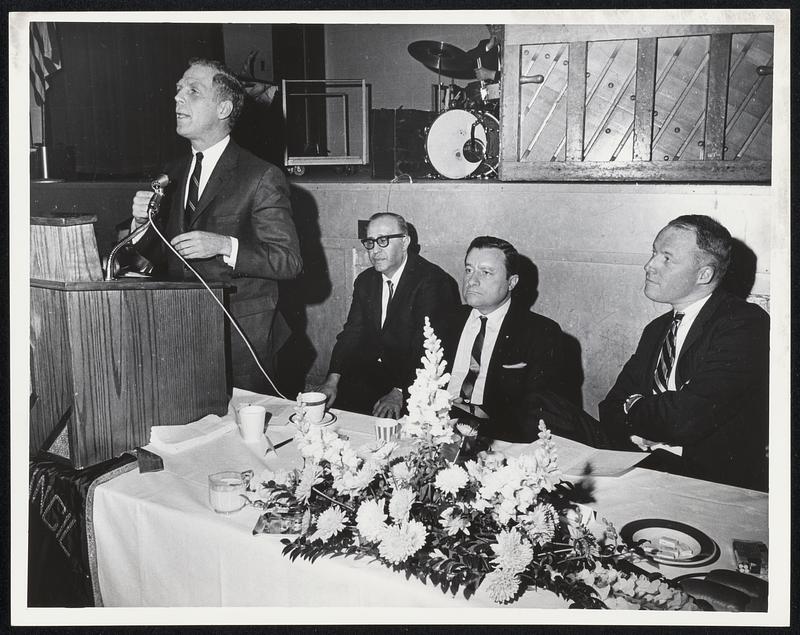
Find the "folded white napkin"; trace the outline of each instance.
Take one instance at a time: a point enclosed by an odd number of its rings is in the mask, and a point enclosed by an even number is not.
[[[174,454],[202,444],[219,437],[236,428],[236,421],[227,417],[221,418],[216,415],[207,415],[199,420],[185,425],[167,426],[151,426],[150,443],[159,450],[166,453]]]

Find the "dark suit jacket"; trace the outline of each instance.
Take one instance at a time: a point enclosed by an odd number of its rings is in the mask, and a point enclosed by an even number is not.
[[[298,237],[291,215],[288,184],[278,168],[254,156],[231,140],[221,156],[203,192],[193,216],[187,224],[184,218],[183,199],[192,155],[185,157],[166,168],[171,184],[168,189],[169,200],[165,200],[159,220],[168,239],[187,231],[200,230],[236,237],[239,243],[235,269],[224,263],[222,256],[189,262],[207,281],[228,282],[234,287],[230,296],[230,309],[258,353],[263,365],[269,368],[274,345],[271,339],[278,297],[278,280],[296,278],[302,268]],[[234,387],[264,390],[263,379],[237,332],[231,332],[231,355]],[[165,249],[169,279],[197,281],[171,251]]]
[[[645,327],[636,351],[623,368],[615,384],[599,407],[601,423],[623,448],[632,433],[650,440],[684,447],[680,470],[689,476],[766,490],[766,466],[765,453],[768,423],[769,317],[761,308],[737,297],[722,289],[717,289],[703,307],[692,325],[677,360],[676,384],[680,389],[657,395],[652,395],[652,379],[661,344],[672,320],[672,311],[657,318]],[[632,393],[645,395],[624,415],[623,403]]]
[[[404,270],[388,308],[383,328],[380,324],[383,276],[373,268],[363,271],[355,280],[351,305],[347,319],[332,351],[328,373],[341,373],[340,386],[349,382],[359,384],[372,393],[363,400],[365,409],[392,388],[401,388],[407,396],[407,390],[415,378],[424,350],[423,318],[428,317],[436,333],[441,329],[443,318],[459,303],[457,285],[449,274],[420,256],[409,253]]]
[[[543,420],[553,433],[594,444],[602,444],[596,437],[597,427],[595,421],[563,396],[566,390],[562,359],[563,334],[559,325],[551,319],[535,313],[513,301],[501,327],[488,367],[482,407],[490,419],[472,423],[480,423],[479,433],[483,436],[515,442],[529,442],[537,439],[539,420]],[[448,371],[452,370],[461,334],[472,309],[464,304],[451,316],[442,339]]]

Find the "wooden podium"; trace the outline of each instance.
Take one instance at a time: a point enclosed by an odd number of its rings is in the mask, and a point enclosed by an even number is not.
[[[31,380],[30,451],[43,450],[66,421],[70,459],[76,467],[83,468],[149,442],[151,425],[176,425],[191,422],[211,413],[221,415],[227,411],[225,316],[201,283],[161,282],[138,279],[104,281],[93,227],[95,216],[31,218],[31,270],[30,291],[31,313]],[[211,287],[215,295],[223,301],[224,287],[218,284]]]

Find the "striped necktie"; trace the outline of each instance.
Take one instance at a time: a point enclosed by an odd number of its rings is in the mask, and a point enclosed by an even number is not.
[[[196,160],[194,169],[190,179],[187,200],[185,210],[185,220],[188,227],[197,207],[199,196],[199,185],[202,169],[202,162],[203,156],[202,152],[198,152],[194,155]]]
[[[475,383],[480,371],[481,357],[485,336],[487,320],[489,319],[485,316],[480,316],[481,325],[472,347],[469,369],[462,384],[460,395],[465,403],[470,403]]]
[[[655,369],[653,385],[653,394],[659,394],[667,391],[669,378],[675,359],[676,337],[679,326],[684,315],[683,313],[676,313],[673,318],[670,328],[665,337],[660,350],[658,362]]]

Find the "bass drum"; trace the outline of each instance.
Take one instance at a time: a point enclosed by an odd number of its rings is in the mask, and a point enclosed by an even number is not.
[[[499,121],[489,113],[474,113],[464,110],[455,109],[443,113],[436,118],[431,126],[426,139],[426,151],[429,163],[441,176],[451,179],[460,179],[474,175],[485,175],[495,173],[499,158]]]

